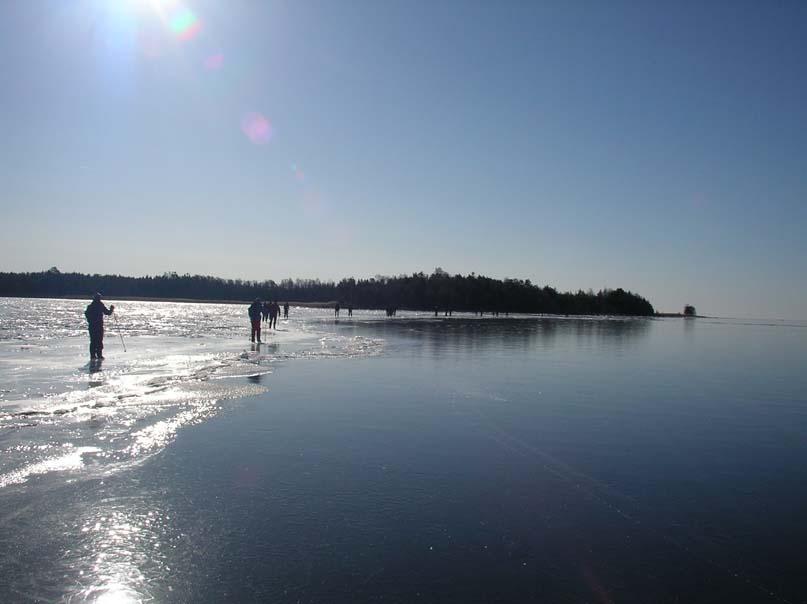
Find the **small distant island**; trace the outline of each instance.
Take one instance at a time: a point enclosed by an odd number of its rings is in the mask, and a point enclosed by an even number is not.
[[[257,281],[175,273],[171,272],[156,276],[132,277],[115,275],[64,273],[54,267],[46,271],[20,273],[0,272],[0,297],[43,297],[86,298],[97,290],[109,298],[126,298],[222,302],[233,302],[251,300],[256,298],[312,304],[328,302],[368,309],[402,309],[441,312],[527,313],[581,315],[657,316],[653,306],[642,296],[620,288],[595,291],[560,292],[551,287],[534,285],[529,279],[496,279],[470,273],[452,275],[438,267],[430,276],[422,272],[391,277],[381,276],[365,279],[345,278],[337,282],[314,279],[290,279]]]
[[[686,304],[682,313],[661,313],[657,312],[656,315],[657,317],[668,318],[695,318],[699,317],[694,306]]]

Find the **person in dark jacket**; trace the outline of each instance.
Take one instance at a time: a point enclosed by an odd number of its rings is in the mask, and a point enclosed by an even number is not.
[[[91,360],[100,360],[104,358],[102,355],[104,330],[104,315],[108,316],[112,314],[115,308],[113,304],[108,308],[103,304],[100,292],[93,295],[93,301],[87,306],[84,314],[88,322],[88,326],[90,339],[90,354]]]
[[[276,329],[276,325],[277,319],[279,312],[279,305],[275,302],[269,302],[268,305],[269,318],[268,325],[270,329]]]
[[[261,343],[261,331],[262,305],[260,300],[256,298],[248,309],[248,314],[251,321],[251,341],[255,343],[257,335],[257,342]]]

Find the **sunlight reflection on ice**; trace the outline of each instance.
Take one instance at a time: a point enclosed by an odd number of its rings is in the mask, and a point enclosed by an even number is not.
[[[162,303],[117,301],[118,320],[107,335],[107,358],[100,367],[80,366],[86,354],[86,329],[82,314],[86,302],[67,300],[0,300],[0,372],[4,386],[0,402],[0,429],[9,436],[0,446],[0,488],[25,483],[37,477],[62,472],[74,479],[102,476],[136,465],[169,445],[183,427],[207,420],[225,408],[225,401],[266,391],[267,381],[260,378],[271,374],[276,363],[294,359],[372,356],[383,351],[383,340],[330,333],[319,322],[333,311],[292,308],[292,317],[267,334],[271,341],[256,348],[245,341],[247,334],[244,305]],[[125,354],[114,338],[120,328],[129,345]],[[49,316],[47,329],[30,317]],[[30,341],[33,330],[36,334],[35,343]]]
[[[73,448],[69,445],[64,447],[70,450],[68,454],[50,458],[44,460],[4,474],[0,474],[0,488],[24,482],[31,476],[52,472],[74,470],[80,469],[84,465],[83,458],[84,454],[100,453],[101,449],[94,447],[83,447]]]
[[[75,586],[73,594],[67,598],[67,602],[90,602],[127,603],[154,601],[149,589],[150,582],[157,576],[163,577],[170,569],[166,562],[165,546],[175,542],[180,536],[172,529],[171,514],[156,507],[150,498],[136,497],[131,498],[106,500],[101,506],[88,508],[81,529],[82,539],[76,548],[66,553],[64,565],[79,569],[79,584]]]

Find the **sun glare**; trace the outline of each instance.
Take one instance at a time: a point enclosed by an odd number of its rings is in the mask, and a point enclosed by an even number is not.
[[[175,27],[191,25],[197,21],[195,15],[185,3],[178,0],[117,0],[114,4],[118,11],[127,13],[131,16],[157,15],[164,24],[174,30]]]
[[[181,40],[188,40],[195,37],[201,30],[202,24],[195,12],[185,3],[178,0],[118,0],[116,4],[117,12],[123,13],[130,18],[146,18],[150,15],[158,17],[164,27]]]

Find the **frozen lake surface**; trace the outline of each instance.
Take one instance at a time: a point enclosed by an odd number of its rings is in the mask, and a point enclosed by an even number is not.
[[[336,322],[330,310],[294,308],[260,348],[249,343],[246,306],[116,301],[118,325],[108,320],[103,366],[90,368],[82,301],[0,299],[0,601],[132,602],[247,601],[308,602],[805,602],[807,486],[807,324],[771,321],[459,316],[435,319],[427,313],[355,313]]]

